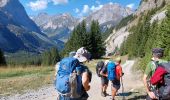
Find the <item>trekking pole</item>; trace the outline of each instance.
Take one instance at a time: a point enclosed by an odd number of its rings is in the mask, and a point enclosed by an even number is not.
[[[125,97],[123,93],[124,93],[124,91],[123,80],[121,76],[121,80],[122,90],[123,100],[125,100]]]

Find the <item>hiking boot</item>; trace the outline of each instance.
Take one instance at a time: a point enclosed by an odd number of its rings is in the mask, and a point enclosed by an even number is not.
[[[104,92],[103,92],[106,97],[107,95],[106,91],[105,90]]]
[[[103,92],[101,92],[101,96],[106,97],[105,93]]]

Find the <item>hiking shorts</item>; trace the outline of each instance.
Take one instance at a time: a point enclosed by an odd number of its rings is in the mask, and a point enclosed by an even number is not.
[[[117,90],[121,89],[120,88],[120,81],[119,80],[115,80],[113,81],[112,82],[112,87],[113,87]]]
[[[109,79],[108,81],[107,77],[101,77],[101,85],[108,85]]]

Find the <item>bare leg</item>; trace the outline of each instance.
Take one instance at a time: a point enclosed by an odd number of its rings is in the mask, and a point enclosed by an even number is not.
[[[117,90],[116,88],[112,87],[112,96],[113,100],[114,100],[115,96],[116,96]]]

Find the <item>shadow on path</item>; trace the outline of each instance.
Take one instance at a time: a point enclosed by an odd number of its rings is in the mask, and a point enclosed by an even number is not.
[[[124,98],[124,100],[142,100],[146,99],[146,95],[140,95],[139,92],[123,92],[125,93],[120,93],[116,95],[119,96],[120,96]],[[135,95],[133,97],[126,99],[125,98],[129,96],[132,96],[130,95]]]

